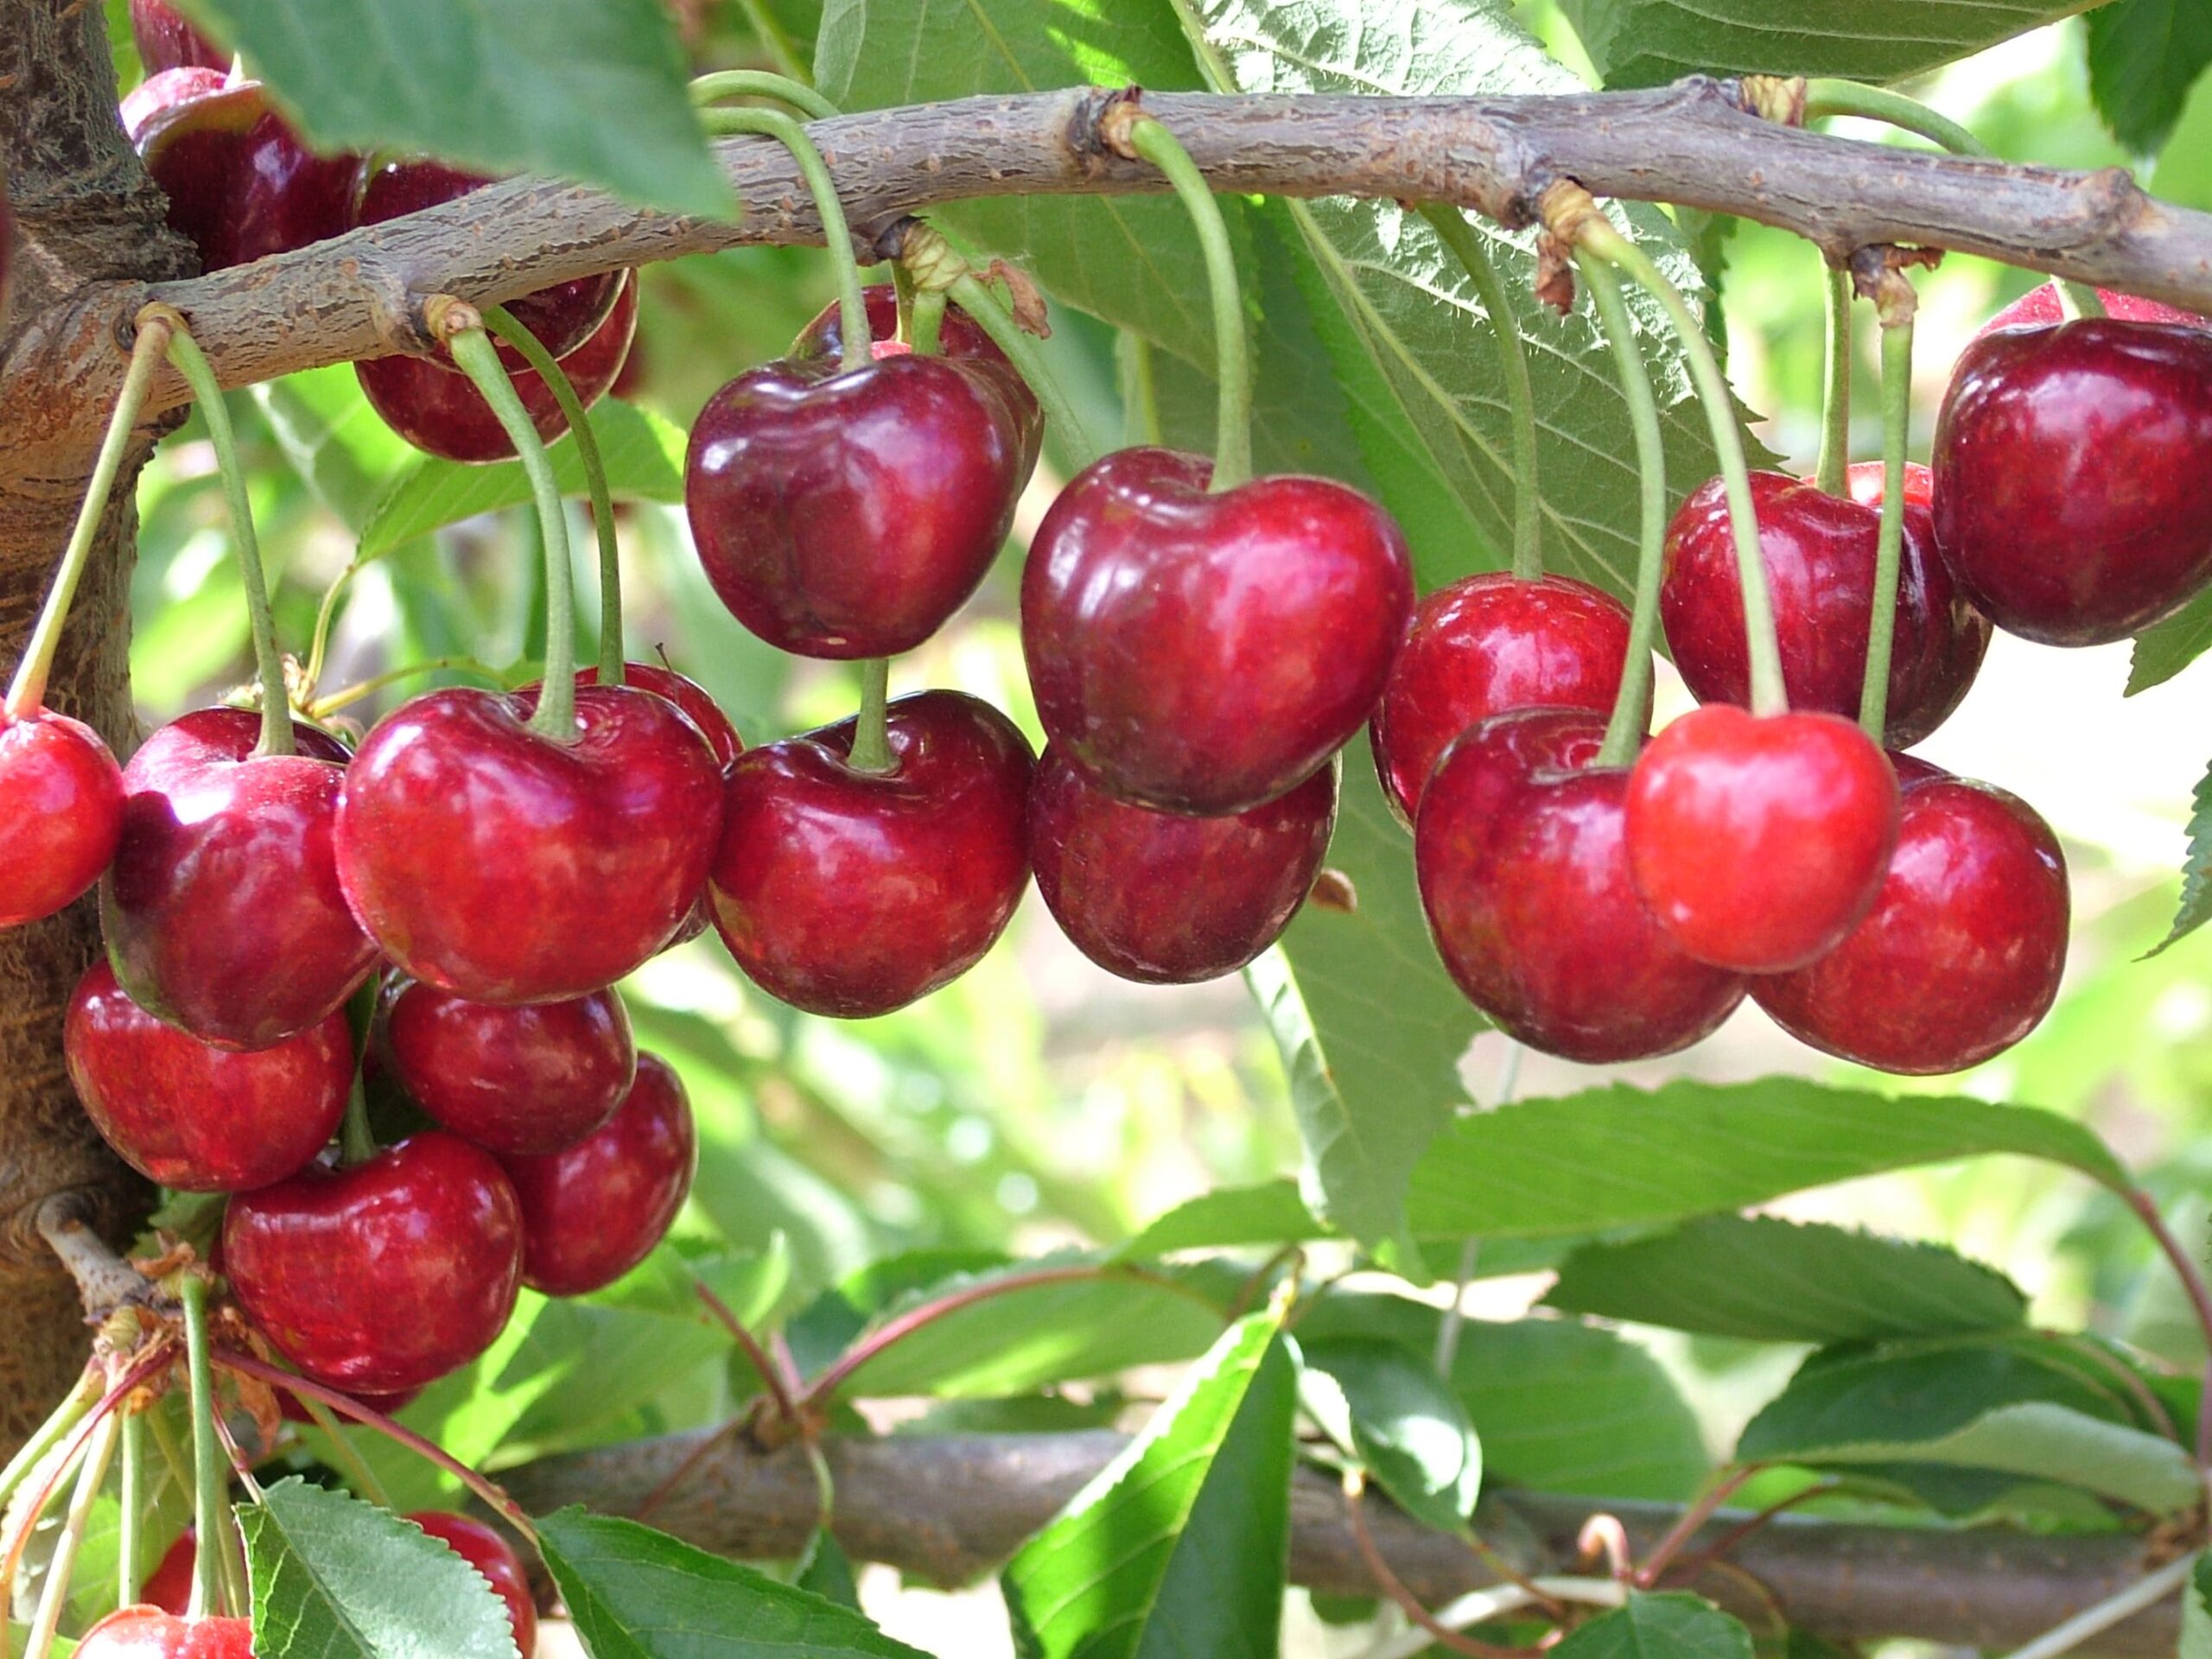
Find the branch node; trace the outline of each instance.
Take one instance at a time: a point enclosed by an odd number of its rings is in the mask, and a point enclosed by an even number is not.
[[[1943,258],[1942,250],[1881,244],[1862,247],[1852,254],[1848,265],[1856,293],[1875,303],[1882,327],[1897,327],[1912,321],[1916,310],[1917,293],[1904,272],[1913,268],[1936,269]]]
[[[1739,107],[1746,113],[1788,127],[1802,127],[1805,118],[1808,97],[1808,79],[1802,76],[1746,75],[1738,82]]]
[[[1135,161],[1140,159],[1130,141],[1131,130],[1137,120],[1146,113],[1141,107],[1142,90],[1133,84],[1109,95],[1093,118],[1092,125],[1096,144],[1105,151],[1125,160]]]
[[[443,342],[465,331],[485,327],[481,313],[472,304],[449,294],[434,294],[422,302],[419,312],[423,330],[430,340]]]

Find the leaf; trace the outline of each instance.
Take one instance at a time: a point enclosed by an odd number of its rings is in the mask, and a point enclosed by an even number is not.
[[[2133,696],[2175,677],[2212,645],[2212,588],[2196,594],[2174,614],[2143,632],[2134,639],[2128,679],[2123,695]]]
[[[515,1659],[516,1648],[506,1609],[480,1574],[449,1548],[383,1509],[293,1477],[267,1488],[259,1504],[239,1506],[252,1592],[256,1650],[300,1659]]]
[[[1294,1181],[1283,1179],[1246,1187],[1222,1187],[1195,1197],[1160,1216],[1115,1253],[1119,1259],[1152,1259],[1180,1251],[1297,1243],[1321,1236],[1326,1231],[1301,1199]]]
[[[1627,1243],[1586,1245],[1568,1258],[1544,1302],[1563,1311],[1755,1340],[1815,1343],[1997,1330],[2019,1325],[2024,1319],[2026,1299],[2005,1275],[1936,1244],[1887,1238],[1831,1225],[1728,1217],[1701,1219],[1669,1233]]]
[[[2192,87],[2212,57],[2212,12],[2198,0],[2113,0],[2090,10],[2085,22],[2090,93],[2100,115],[2118,141],[2138,156],[2158,152],[2174,130]]]
[[[257,385],[250,390],[281,452],[303,481],[357,536],[394,476],[418,454],[393,431],[368,404],[351,365],[340,364]]]
[[[798,1587],[848,1609],[861,1611],[859,1592],[852,1563],[833,1534],[818,1528],[810,1539],[793,1582]]]
[[[1761,1203],[1785,1193],[1881,1172],[2005,1152],[2067,1165],[2116,1190],[2128,1184],[2125,1171],[2096,1136],[2077,1123],[2046,1111],[1957,1096],[1887,1096],[1781,1077],[1735,1086],[1681,1081],[1649,1091],[1617,1084],[1562,1098],[1525,1102],[1459,1119],[1421,1160],[1414,1174],[1408,1210],[1418,1234],[1486,1237],[1535,1236],[1673,1220]]]
[[[1581,1624],[1554,1650],[1558,1659],[1751,1659],[1753,1646],[1750,1633],[1740,1622],[1698,1597],[1683,1592],[1659,1594],[1631,1593],[1624,1605]]]
[[[570,1509],[538,1521],[541,1552],[593,1659],[930,1659],[928,1655],[886,1636],[865,1616],[737,1563],[715,1557],[633,1522]]]
[[[479,0],[461,7],[435,0],[381,0],[372,8],[327,4],[326,0],[181,0],[192,20],[244,53],[310,141],[324,150],[420,150],[489,174],[542,173],[601,186],[626,199],[677,212],[724,217],[734,209],[730,193],[685,94],[686,60],[666,10],[658,0]]]
[[[1240,1319],[1192,1369],[1140,1434],[1007,1565],[1001,1580],[1023,1659],[1160,1659],[1199,1654],[1227,1659],[1270,1659],[1276,1653],[1287,1566],[1295,1374],[1280,1337],[1281,1314],[1273,1311]]]
[[[2197,1560],[2190,1581],[2182,1596],[2182,1626],[2177,1659],[2212,1659],[2212,1555],[2200,1555]]]
[[[1307,1379],[1326,1376],[1344,1411],[1341,1424],[1323,1423],[1344,1450],[1353,1453],[1401,1509],[1431,1528],[1449,1533],[1464,1528],[1479,1494],[1482,1468],[1480,1446],[1463,1405],[1433,1368],[1398,1344],[1379,1338],[1335,1338],[1303,1343]]]
[[[2187,828],[2188,845],[2183,868],[2182,893],[2173,922],[2164,938],[2147,954],[2154,957],[2194,931],[2212,918],[2212,768],[2209,770],[2193,791],[2192,809]]]

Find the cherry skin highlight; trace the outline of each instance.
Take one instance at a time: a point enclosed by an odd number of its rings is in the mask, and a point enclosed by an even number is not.
[[[1371,746],[1386,797],[1402,822],[1411,826],[1422,790],[1445,750],[1459,734],[1491,715],[1523,708],[1566,706],[1608,715],[1616,699],[1629,645],[1630,615],[1618,601],[1591,585],[1565,576],[1522,581],[1504,573],[1484,573],[1461,579],[1423,598],[1370,722]]]
[[[114,856],[122,830],[124,789],[121,770],[104,741],[89,726],[41,708],[20,719],[0,710],[0,929],[22,925],[57,913],[90,889]]]
[[[1853,500],[1878,509],[1884,502],[1886,491],[1886,466],[1880,461],[1853,462],[1847,467],[1847,491]],[[1905,499],[1909,507],[1931,508],[1933,498],[1933,471],[1923,464],[1908,461],[1903,469]],[[1899,586],[1903,588],[1903,569]]]
[[[75,1659],[253,1659],[251,1620],[240,1618],[206,1618],[190,1621],[153,1606],[140,1605],[112,1612],[91,1629],[75,1649]]]
[[[1241,812],[1287,792],[1317,771],[1372,714],[1412,618],[1414,594],[1405,539],[1386,512],[1356,491],[1331,480],[1300,476],[1264,477],[1217,495],[1206,493],[1212,466],[1205,458],[1165,449],[1134,448],[1103,457],[1067,486],[1039,525],[1025,569],[1021,601],[1023,648],[1045,730],[1069,762],[1119,798],[1158,809],[1213,817]]]
[[[1065,935],[1091,962],[1123,978],[1147,983],[1188,983],[1219,977],[1248,965],[1282,933],[1314,885],[1333,830],[1338,798],[1337,766],[1329,764],[1287,794],[1240,815],[1209,819],[1163,812],[1117,801],[1048,747],[1030,788],[1027,824],[1029,854],[1041,895]]]
[[[855,722],[849,721],[748,751],[729,768],[724,825],[709,890],[712,920],[739,966],[767,993],[804,1011],[850,1019],[889,1013],[949,982],[978,962],[1009,922],[1028,879],[1023,813],[1033,760],[1020,732],[999,711],[963,694],[931,690],[894,700],[888,707],[889,772],[865,774],[849,765]]]
[[[178,67],[204,67],[227,71],[233,56],[197,31],[165,0],[130,0],[130,18],[132,35],[142,65],[149,77]]]
[[[415,1511],[404,1517],[448,1545],[476,1571],[506,1605],[518,1653],[526,1659],[536,1653],[537,1614],[524,1564],[502,1535],[489,1525],[461,1515],[434,1511]]]
[[[1632,769],[1625,803],[1627,845],[1636,887],[1662,928],[1688,956],[1746,974],[1775,973],[1802,966],[1834,946],[1867,913],[1883,881],[1898,830],[1896,778],[1884,753],[1854,723],[1831,714],[1755,715],[1726,703],[1695,709],[1668,727],[1645,749]]]

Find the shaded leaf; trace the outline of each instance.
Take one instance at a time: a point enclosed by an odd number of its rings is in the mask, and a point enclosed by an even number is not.
[[[2157,955],[2212,919],[2212,770],[2209,770],[2193,791],[2191,812],[2187,827],[2188,844],[2182,871],[2183,885],[2177,912],[2168,934],[2148,955]]]
[[[852,1563],[833,1534],[818,1529],[810,1538],[793,1581],[797,1586],[848,1609],[861,1611],[860,1596]]]
[[[2212,1555],[2199,1556],[2190,1581],[2182,1596],[2182,1624],[2178,1650],[2179,1659],[2212,1659]]]
[[[340,364],[257,385],[250,391],[283,454],[314,493],[358,535],[395,476],[419,454],[389,428],[367,402],[351,365]]]
[[[1631,1593],[1625,1605],[1580,1624],[1554,1651],[1561,1659],[1750,1659],[1754,1649],[1749,1631],[1740,1622],[1698,1597],[1675,1592],[1663,1594]]]
[[[1308,1383],[1325,1376],[1335,1398],[1318,1415],[1343,1450],[1352,1453],[1399,1507],[1432,1528],[1450,1533],[1464,1527],[1479,1494],[1482,1469],[1480,1446],[1465,1408],[1443,1378],[1408,1349],[1383,1338],[1332,1338],[1303,1343]],[[1340,1405],[1341,1421],[1331,1421]]]
[[[2192,87],[2212,57],[2212,10],[2197,0],[2113,0],[2090,9],[2085,20],[2090,92],[2101,117],[2120,143],[2139,156],[2156,153],[2173,132]]]

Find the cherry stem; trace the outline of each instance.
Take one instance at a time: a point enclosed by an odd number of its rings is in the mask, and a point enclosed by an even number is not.
[[[705,110],[702,117],[709,131],[720,135],[755,135],[771,137],[784,144],[796,162],[815,203],[838,285],[842,368],[849,371],[865,366],[874,360],[862,278],[849,227],[832,177],[820,151],[800,123],[781,111],[750,108]]]
[[[1032,336],[1026,332],[973,272],[959,276],[946,289],[950,299],[995,341],[1035,395],[1043,410],[1049,429],[1058,433],[1061,445],[1076,470],[1080,471],[1096,460],[1103,449],[1093,441],[1074,404]]]
[[[210,1617],[226,1600],[219,1546],[225,1487],[220,1447],[214,1431],[213,1384],[207,1314],[207,1283],[198,1274],[186,1274],[179,1288],[186,1331],[193,1436],[194,1521],[200,1545],[196,1556],[189,1616]]]
[[[1866,661],[1859,709],[1859,724],[1878,746],[1884,745],[1902,555],[1905,466],[1909,436],[1915,305],[1912,287],[1899,271],[1884,274],[1884,296],[1880,303],[1885,493],[1880,515]]]
[[[1668,518],[1663,439],[1654,393],[1618,278],[1605,261],[1585,251],[1576,259],[1613,353],[1635,439],[1640,483],[1639,555],[1630,635],[1619,688],[1595,766],[1614,767],[1630,765],[1640,744],[1650,697]]]
[[[750,97],[775,99],[805,115],[809,120],[835,118],[841,111],[822,93],[791,75],[756,70],[734,70],[704,74],[690,82],[690,97],[694,105],[704,107],[728,98]]]
[[[15,1491],[41,1463],[46,1455],[86,1418],[100,1398],[95,1374],[88,1369],[75,1388],[33,1433],[0,1472],[0,1514],[3,1514]]]
[[[320,719],[339,712],[392,684],[421,674],[447,670],[467,671],[500,684],[503,672],[469,656],[448,656],[428,658],[390,670],[321,697],[315,699],[307,709],[310,717]]]
[[[1656,1546],[1633,1578],[1638,1588],[1649,1589],[1656,1583],[1678,1553],[1732,1494],[1741,1488],[1764,1465],[1755,1463],[1734,1465],[1716,1476],[1686,1509]]]
[[[1808,119],[1840,116],[1856,117],[1881,122],[1925,138],[1957,155],[1990,159],[1994,153],[1966,127],[1915,99],[1880,87],[1838,78],[1814,78],[1806,82],[1803,118]]]
[[[936,355],[941,349],[941,330],[947,303],[947,294],[942,289],[924,289],[914,296],[907,312],[905,326],[906,342],[914,354]]]
[[[1833,269],[1827,270],[1827,304],[1824,359],[1823,423],[1815,480],[1816,489],[1833,496],[1843,496],[1847,491],[1853,370],[1852,350],[1852,280],[1848,270]]]
[[[852,770],[876,776],[892,771],[893,763],[887,742],[887,696],[889,658],[872,658],[861,663],[861,701],[848,760]]]
[[[1216,450],[1210,490],[1218,493],[1242,485],[1252,476],[1250,365],[1242,297],[1233,249],[1218,202],[1210,185],[1178,140],[1157,118],[1139,111],[1126,126],[1127,150],[1161,170],[1190,214],[1205,263],[1212,305],[1218,385]]]
[[[334,1413],[321,1402],[305,1395],[296,1395],[326,1438],[360,1495],[386,1510],[395,1509],[390,1495]]]
[[[340,1128],[340,1165],[349,1168],[368,1162],[377,1155],[378,1149],[368,1117],[365,1087],[358,1075],[351,1088]]]
[[[2195,1448],[2196,1461],[2212,1484],[2212,1286],[2209,1286],[2203,1271],[2167,1224],[2153,1197],[2140,1186],[2120,1189],[2120,1197],[2137,1215],[2177,1274],[2207,1344],[2208,1357],[2204,1382],[2201,1391]]]
[[[2067,279],[2054,279],[2057,302],[2063,319],[2071,321],[2105,317],[2108,313],[2094,286]]]
[[[1117,340],[1124,410],[1123,445],[1159,447],[1163,441],[1153,346],[1149,340],[1133,330],[1123,329]]]
[[[118,1414],[102,1420],[79,1470],[72,1498],[48,1564],[27,1643],[27,1659],[51,1659],[59,1627],[68,1598],[69,1586],[91,1514],[113,1457],[121,1425]]]
[[[357,551],[326,589],[318,610],[308,658],[301,677],[310,696],[318,684],[327,663],[328,642],[339,601],[358,575],[372,560]]]
[[[599,563],[601,606],[598,683],[615,687],[624,683],[624,607],[619,551],[612,501],[602,452],[588,414],[566,372],[537,338],[504,307],[493,306],[482,312],[488,330],[518,353],[550,389],[568,424],[585,478],[596,537]]]
[[[167,352],[171,323],[158,315],[141,321],[119,394],[87,483],[86,491],[47,598],[6,696],[3,712],[18,719],[41,708],[63,626],[99,532],[120,466],[153,379]]]
[[[1475,1656],[1475,1659],[1517,1659],[1529,1650],[1493,1646],[1467,1636],[1439,1620],[1391,1568],[1375,1541],[1364,1512],[1364,1478],[1357,1469],[1345,1471],[1343,1482],[1346,1514],[1361,1559],[1376,1586],[1415,1624],[1438,1644],[1457,1653]]]
[[[547,592],[547,632],[544,670],[537,709],[529,725],[533,733],[564,745],[575,738],[573,571],[565,508],[545,447],[474,308],[449,301],[435,314],[431,332],[443,335],[457,365],[470,377],[505,429],[531,484],[542,532]]]
[[[139,1412],[118,1413],[120,1423],[118,1551],[118,1605],[125,1607],[137,1604],[139,1586],[137,1560],[140,1546],[141,1509],[144,1506],[144,1423]]]
[[[789,1380],[728,1305],[702,1281],[695,1284],[695,1292],[703,1306],[734,1341],[760,1379],[779,1414],[789,1425],[796,1428],[802,1421],[794,1396],[795,1377]]]
[[[1482,238],[1459,209],[1441,203],[1427,203],[1419,210],[1466,271],[1490,322],[1497,345],[1513,428],[1515,485],[1512,575],[1521,581],[1536,581],[1543,575],[1537,446],[1538,434],[1532,378],[1524,341],[1505,288]]]

